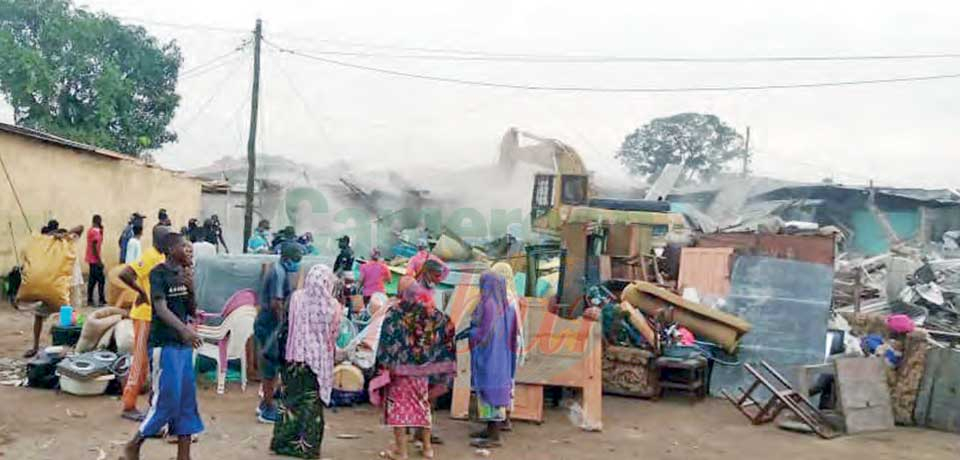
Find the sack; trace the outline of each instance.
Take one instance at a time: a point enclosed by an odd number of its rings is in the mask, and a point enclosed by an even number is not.
[[[81,336],[75,348],[76,352],[82,353],[94,350],[98,348],[103,337],[107,333],[128,314],[123,310],[112,307],[105,307],[99,309],[88,315],[82,329]]]
[[[70,290],[73,283],[73,270],[77,255],[76,235],[63,236],[34,235],[23,250],[23,263],[22,282],[16,298],[17,302],[42,302],[49,307],[54,308],[70,303]]]
[[[138,296],[137,292],[127,286],[124,282],[120,280],[120,275],[128,265],[122,264],[109,270],[107,275],[106,296],[107,304],[118,308],[131,309],[136,301]]]
[[[445,234],[442,234],[431,252],[446,262],[459,261],[466,261],[471,259],[473,254],[472,249],[463,241]]]

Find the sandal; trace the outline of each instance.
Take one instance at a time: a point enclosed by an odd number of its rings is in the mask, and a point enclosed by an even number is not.
[[[434,449],[431,449],[427,450],[422,450],[421,453],[424,459],[432,460],[435,458],[435,454]]]
[[[501,442],[488,439],[475,439],[470,442],[470,446],[476,448],[481,449],[485,449],[498,448],[502,446]]]
[[[135,410],[125,411],[120,415],[123,419],[136,422],[142,422],[145,418],[145,414],[139,411]]]
[[[38,354],[39,350],[37,349],[32,349],[27,351],[22,355],[24,359],[29,359],[34,357]]]
[[[383,459],[394,460],[407,460],[407,457],[401,456],[393,450],[391,448],[390,450],[380,451],[378,456]]]

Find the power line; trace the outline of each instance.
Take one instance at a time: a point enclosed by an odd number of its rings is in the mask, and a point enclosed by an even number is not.
[[[675,93],[698,92],[725,92],[834,87],[855,86],[895,83],[929,81],[960,78],[960,73],[872,79],[782,84],[713,86],[667,87],[614,87],[558,86],[496,82],[456,78],[414,73],[350,63],[283,48],[264,40],[269,45],[282,52],[333,65],[400,77],[464,85],[537,91],[564,92],[625,93]]]
[[[120,16],[116,19],[137,23],[171,28],[185,30],[195,30],[210,31],[228,33],[234,33],[241,32],[247,33],[252,32],[247,29],[223,27],[200,24],[188,24],[165,22],[140,18]]]
[[[367,51],[311,50],[314,55],[415,60],[532,63],[693,63],[716,64],[732,63],[811,62],[834,62],[957,59],[960,53],[875,55],[799,56],[724,57],[708,58],[686,57],[621,56],[613,55],[507,54],[489,53],[478,51],[447,49],[394,47],[378,45],[351,44],[347,46],[364,46],[376,48],[396,49],[436,54],[398,54],[385,52]]]
[[[383,57],[407,59],[459,60],[526,62],[669,62],[732,63],[755,62],[856,61],[893,60],[954,59],[960,57],[960,53],[918,53],[863,55],[825,55],[775,56],[745,57],[714,57],[710,58],[600,55],[543,54],[523,53],[499,53],[475,50],[444,48],[416,47],[395,45],[375,44],[343,40],[300,36],[284,33],[274,35],[351,47],[385,49],[432,54],[434,55],[402,55],[379,52],[334,51],[320,51],[314,53],[361,57]]]
[[[249,40],[245,40],[243,43],[231,51],[218,56],[210,60],[186,70],[180,73],[179,77],[181,79],[205,73],[206,68],[212,70],[211,66],[227,58],[243,51],[249,44]],[[217,66],[212,68],[217,68],[221,66]]]
[[[183,128],[186,129],[203,114],[213,101],[215,99],[221,94],[227,85],[226,84],[230,78],[235,76],[236,71],[244,61],[242,59],[228,72],[227,72],[223,79],[219,81],[213,92],[209,98],[201,104],[200,108],[183,124]]]
[[[180,81],[184,81],[190,79],[196,78],[222,68],[226,66],[237,62],[242,60],[243,56],[241,55],[219,63],[218,64],[190,74],[185,76],[181,76],[177,79]]]
[[[813,55],[734,57],[669,57],[647,56],[546,54],[526,53],[501,53],[464,49],[423,47],[368,43],[319,37],[309,37],[280,33],[275,35],[352,47],[383,49],[422,53],[430,53],[430,55],[407,55],[378,52],[316,51],[315,54],[361,57],[374,57],[404,59],[511,62],[559,63],[638,62],[681,63],[734,63],[757,62],[816,62],[851,61],[927,60],[955,59],[960,58],[960,53],[917,53],[862,55]],[[167,22],[131,17],[118,17],[118,19],[138,23],[184,30],[198,30],[228,33],[251,32],[247,29],[199,24],[190,24]]]
[[[277,63],[277,68],[287,81],[288,84],[299,100],[305,110],[315,121],[318,125],[321,134],[331,153],[335,152],[334,147],[326,128],[320,116],[315,113],[311,106],[307,101],[307,100],[294,82],[292,76],[287,72],[283,63],[278,58]]]

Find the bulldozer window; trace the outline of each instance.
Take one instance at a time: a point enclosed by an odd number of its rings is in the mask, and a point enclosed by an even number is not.
[[[569,205],[583,205],[587,203],[587,176],[582,176],[564,175],[562,178],[562,186],[561,203]]]
[[[553,207],[554,203],[553,198],[553,189],[554,177],[549,175],[537,175],[535,181],[532,206],[532,210],[534,214],[534,218],[538,217]]]

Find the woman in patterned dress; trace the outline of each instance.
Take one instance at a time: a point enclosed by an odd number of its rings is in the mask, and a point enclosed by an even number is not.
[[[430,377],[450,377],[456,372],[456,361],[454,339],[454,326],[443,312],[436,308],[429,291],[416,282],[407,281],[408,286],[402,293],[400,303],[389,311],[382,326],[377,361],[381,371],[389,372],[389,383],[384,390],[384,424],[394,429],[395,445],[381,453],[382,457],[397,460],[407,459],[406,428],[421,428],[424,458],[434,458],[431,436],[432,418],[429,391]]]
[[[279,418],[274,427],[271,449],[275,454],[308,459],[319,459],[324,430],[323,405],[329,405],[332,390],[335,343],[342,311],[342,307],[333,294],[337,278],[329,267],[321,264],[311,268],[304,283],[304,288],[293,293],[290,301],[287,325],[288,329],[285,353],[285,366],[281,371],[281,397],[278,402]]]

